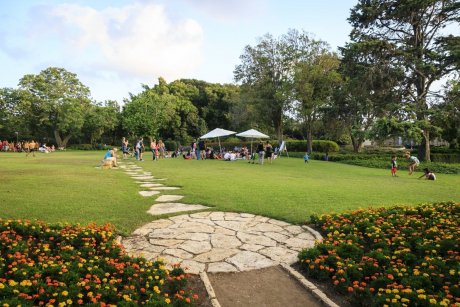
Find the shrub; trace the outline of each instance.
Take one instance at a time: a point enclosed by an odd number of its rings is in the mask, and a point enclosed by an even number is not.
[[[339,293],[348,293],[352,306],[381,306],[386,305],[403,306],[454,305],[460,301],[460,278],[458,261],[460,256],[460,204],[451,202],[414,207],[400,207],[360,210],[338,215],[313,216],[311,220],[322,232],[325,238],[313,248],[299,252],[300,266],[309,277],[330,281]]]
[[[337,152],[339,151],[339,147],[337,143],[333,141],[323,140],[313,140],[312,143],[312,150],[316,152],[324,152],[322,153],[331,152]],[[286,147],[289,153],[290,152],[301,152],[305,153],[307,150],[307,141],[293,140],[294,141],[289,140],[291,141],[286,141]]]
[[[178,146],[178,143],[174,141],[168,140],[166,141],[164,141],[165,147],[167,151],[173,151],[177,150]]]
[[[129,257],[115,241],[112,227],[91,225],[87,227],[64,225],[49,225],[42,223],[32,223],[28,221],[0,220],[0,301],[5,305],[24,305],[28,306],[51,305],[61,306],[68,305],[115,305],[132,306],[146,304],[152,306],[164,306],[170,303],[176,306],[189,305],[193,298],[191,294],[184,292],[186,276],[180,267],[175,267],[170,273],[161,261],[150,262],[140,257]]]

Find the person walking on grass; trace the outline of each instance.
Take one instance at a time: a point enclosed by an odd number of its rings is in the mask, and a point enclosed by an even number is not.
[[[139,138],[139,139],[136,145],[136,152],[138,152],[138,159],[139,161],[143,161],[143,155],[144,149],[143,138]]]
[[[398,177],[396,176],[397,168],[397,159],[396,155],[394,155],[392,156],[391,165],[391,173],[392,177]]]
[[[259,164],[263,165],[264,161],[264,157],[265,153],[263,143],[260,141],[257,147],[257,151],[259,156]]]
[[[35,150],[36,144],[34,140],[32,140],[32,141],[28,143],[29,151],[27,151],[26,156],[27,158],[28,156],[31,152],[34,158],[35,156]]]
[[[272,163],[273,153],[273,149],[271,144],[267,141],[265,148],[265,154],[267,158],[267,160],[271,165]]]
[[[419,167],[420,162],[417,157],[411,155],[409,151],[406,151],[405,154],[406,158],[409,162],[409,175],[413,175],[412,174],[415,170],[418,165]]]
[[[304,156],[303,155],[304,163],[309,163],[309,156],[307,152],[306,152]]]

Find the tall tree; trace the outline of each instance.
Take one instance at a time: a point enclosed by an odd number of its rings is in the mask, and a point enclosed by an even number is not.
[[[442,129],[442,138],[450,143],[450,148],[456,148],[460,147],[460,80],[455,80],[450,83],[447,88],[445,96],[443,97],[443,101],[435,107],[436,111],[434,114],[435,120]]]
[[[65,147],[70,138],[79,134],[84,122],[84,117],[90,104],[90,92],[89,88],[82,84],[74,73],[69,72],[62,68],[51,67],[42,71],[37,75],[26,75],[20,79],[19,84],[20,88],[25,92],[24,98],[25,102],[28,106],[28,124],[32,125],[31,130],[42,129],[47,129],[53,134],[58,147]]]
[[[450,25],[458,26],[459,22],[460,3],[455,0],[387,0],[383,1],[371,0],[359,0],[358,4],[351,10],[351,15],[349,19],[353,27],[351,35],[352,41],[358,43],[369,52],[382,57],[392,66],[403,71],[405,75],[404,80],[399,83],[398,88],[402,94],[401,109],[406,112],[406,120],[421,131],[422,143],[419,149],[419,157],[430,162],[430,132],[433,128],[429,115],[431,91],[434,82],[448,75],[459,67],[458,46],[458,37],[447,35],[445,29]]]
[[[144,91],[136,95],[131,95],[130,98],[125,101],[122,112],[122,126],[128,132],[131,137],[139,137],[154,136],[158,135],[159,129],[165,125],[167,116],[166,107],[167,109],[167,103],[164,98],[146,85],[144,85]]]
[[[96,103],[91,105],[85,117],[84,125],[83,125],[82,129],[85,136],[89,137],[90,143],[94,145],[97,141],[100,141],[103,135],[110,132],[110,131],[114,131],[116,127],[119,123],[119,117],[120,109],[117,102],[109,100],[103,103]]]
[[[335,93],[334,104],[328,115],[341,121],[349,135],[355,152],[359,151],[365,139],[371,136],[369,132],[378,118],[387,117],[394,117],[401,118],[400,109],[401,96],[398,90],[398,83],[404,79],[404,72],[393,67],[388,62],[383,55],[376,52],[370,53],[367,50],[366,43],[351,43],[340,49],[342,56],[339,70],[343,77],[343,81],[340,87],[337,88]]]
[[[319,54],[314,55],[307,61],[299,62],[296,66],[294,78],[294,94],[299,103],[297,111],[302,122],[305,124],[307,133],[307,151],[311,154],[313,136],[312,134],[313,126],[319,119],[321,108],[331,104],[334,89],[341,81],[341,76],[337,70],[339,66],[340,62],[336,54],[329,52],[325,50],[321,50]]]
[[[240,56],[241,64],[237,65],[234,72],[235,80],[241,82],[243,91],[250,91],[253,93],[254,103],[261,116],[270,119],[271,123],[275,130],[278,139],[282,140],[283,128],[283,114],[292,108],[293,99],[291,93],[295,64],[303,60],[307,60],[312,54],[317,53],[317,48],[321,49],[325,43],[313,39],[305,32],[301,32],[291,29],[288,33],[277,39],[271,35],[267,34],[261,38],[256,46],[246,46],[242,55]]]

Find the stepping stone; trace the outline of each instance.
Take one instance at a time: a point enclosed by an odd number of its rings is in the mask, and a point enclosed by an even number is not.
[[[154,201],[159,202],[172,202],[180,200],[185,196],[179,195],[161,195]]]
[[[146,180],[153,179],[153,176],[131,176],[133,179],[138,180]]]
[[[158,190],[156,191],[165,190],[177,190],[181,188],[177,187],[173,187],[163,186],[161,187],[153,187],[149,189],[154,190]]]
[[[152,206],[147,212],[148,213],[154,215],[159,215],[172,213],[183,212],[199,210],[209,209],[210,207],[205,206],[201,205],[190,205],[179,203],[160,203],[162,204],[157,204]],[[151,191],[154,192],[158,192],[156,191]]]
[[[144,187],[150,188],[153,187],[159,187],[163,186],[163,184],[153,183],[146,183],[142,184],[139,186]]]
[[[161,193],[158,191],[139,191],[139,194],[142,196],[146,197],[150,197],[152,196]]]

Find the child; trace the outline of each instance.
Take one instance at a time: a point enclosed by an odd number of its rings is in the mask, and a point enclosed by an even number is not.
[[[407,151],[406,150],[405,155],[409,162],[409,175],[412,175],[416,168],[420,163],[417,157],[413,156],[411,156],[409,151]]]
[[[435,175],[432,171],[427,168],[424,169],[424,173],[423,175],[419,177],[419,179],[423,177],[425,177],[426,180],[436,180],[436,176]]]
[[[397,167],[397,160],[396,162],[397,158],[396,155],[394,155],[392,156],[391,167],[391,173],[393,177],[396,177]]]
[[[309,157],[308,153],[305,153],[304,157],[303,155],[304,163],[309,163]]]

